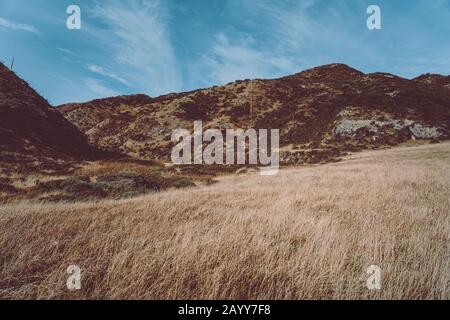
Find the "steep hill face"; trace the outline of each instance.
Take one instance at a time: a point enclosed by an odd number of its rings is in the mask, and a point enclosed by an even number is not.
[[[177,128],[192,129],[194,120],[203,120],[205,128],[251,128],[280,129],[283,162],[293,164],[319,162],[338,156],[343,152],[394,145],[410,140],[423,139],[437,140],[449,138],[450,118],[450,94],[441,80],[428,82],[425,78],[410,80],[383,73],[365,74],[342,64],[333,64],[312,69],[284,78],[268,80],[245,80],[191,92],[166,95],[154,99],[144,96],[117,97],[80,104],[65,105],[59,108],[66,118],[88,135],[92,143],[105,150],[119,151],[137,158],[169,160],[172,145],[170,140],[172,131]]]
[[[60,163],[65,160],[73,160],[79,158],[88,158],[94,153],[93,148],[88,145],[87,137],[52,107],[24,81],[18,77],[4,65],[0,63],[0,151],[2,166],[24,167],[31,168]]]

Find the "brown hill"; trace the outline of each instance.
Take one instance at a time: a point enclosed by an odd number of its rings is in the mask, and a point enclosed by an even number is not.
[[[429,74],[429,73],[420,76],[412,80],[425,84],[438,85],[443,86],[449,89],[450,89],[450,76],[446,76],[435,74]]]
[[[21,168],[40,168],[48,166],[55,166],[65,161],[81,158],[89,158],[94,153],[93,148],[88,145],[87,137],[68,121],[43,98],[24,81],[0,62],[0,151],[2,168],[10,167]]]
[[[59,110],[90,138],[91,142],[105,150],[120,151],[136,158],[169,160],[172,144],[170,140],[172,131],[177,127],[192,128],[194,120],[203,120],[205,128],[280,128],[283,161],[289,163],[321,162],[347,151],[381,147],[418,139],[445,139],[449,137],[450,119],[450,94],[443,85],[432,82],[425,84],[419,79],[409,80],[385,73],[366,74],[341,64],[332,64],[304,71],[291,76],[269,80],[245,80],[186,93],[172,94],[152,99],[144,96],[119,97],[63,106]]]

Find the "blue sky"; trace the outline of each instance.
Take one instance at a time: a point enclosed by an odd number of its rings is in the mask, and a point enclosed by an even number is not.
[[[122,94],[145,93],[151,96],[224,84],[238,79],[257,78],[272,78],[290,74],[319,65],[338,62],[347,64],[365,72],[385,71],[409,78],[428,72],[450,74],[450,0],[276,0],[101,0],[0,0],[0,59],[9,64],[15,55],[16,59],[14,70],[53,104],[80,101]],[[366,26],[366,9],[371,4],[380,5],[382,14],[382,30],[368,30]],[[82,30],[67,30],[66,25],[66,8],[73,3],[81,7]]]

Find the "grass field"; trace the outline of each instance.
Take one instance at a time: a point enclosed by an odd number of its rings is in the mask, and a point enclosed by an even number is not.
[[[0,206],[0,298],[17,299],[244,299],[450,299],[450,143],[360,153],[350,156],[342,162],[318,166],[282,170],[277,176],[267,177],[256,175],[224,177],[215,185],[152,194],[128,200],[67,204],[13,204]],[[68,265],[78,265],[82,270],[82,289],[70,292],[66,286]],[[382,271],[382,289],[371,291],[366,288],[367,267],[378,264]]]

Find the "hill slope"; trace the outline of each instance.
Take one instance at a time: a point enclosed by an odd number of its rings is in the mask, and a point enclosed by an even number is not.
[[[256,175],[227,178],[215,185],[196,189],[171,191],[119,202],[31,205],[25,211],[23,205],[0,206],[0,299],[255,299],[449,299],[450,206],[450,142],[411,148],[399,148],[356,154],[340,163],[283,170],[276,176],[266,177]],[[66,290],[67,267],[74,264],[82,268],[82,289],[78,291]],[[371,264],[382,268],[382,290],[366,290],[367,269]]]
[[[16,167],[26,167],[30,168],[54,164],[66,160],[72,160],[78,158],[88,158],[94,153],[93,148],[88,145],[87,137],[68,121],[43,98],[13,72],[0,63],[0,152],[3,166],[8,165]]]
[[[118,97],[80,104],[63,105],[58,109],[90,138],[91,142],[105,150],[120,151],[136,158],[169,160],[171,146],[170,137],[173,130],[179,127],[192,129],[194,120],[203,120],[205,128],[281,128],[282,160],[286,163],[318,162],[337,156],[343,152],[398,144],[413,139],[445,139],[449,137],[450,119],[450,92],[439,83],[423,83],[423,79],[409,80],[383,73],[365,74],[342,64],[333,64],[312,69],[284,78],[269,80],[238,81],[219,87],[214,87],[191,92],[167,95],[152,99],[145,96]]]
[[[425,74],[413,79],[413,80],[420,83],[427,84],[443,86],[448,89],[450,89],[450,76],[446,76],[435,74]]]

